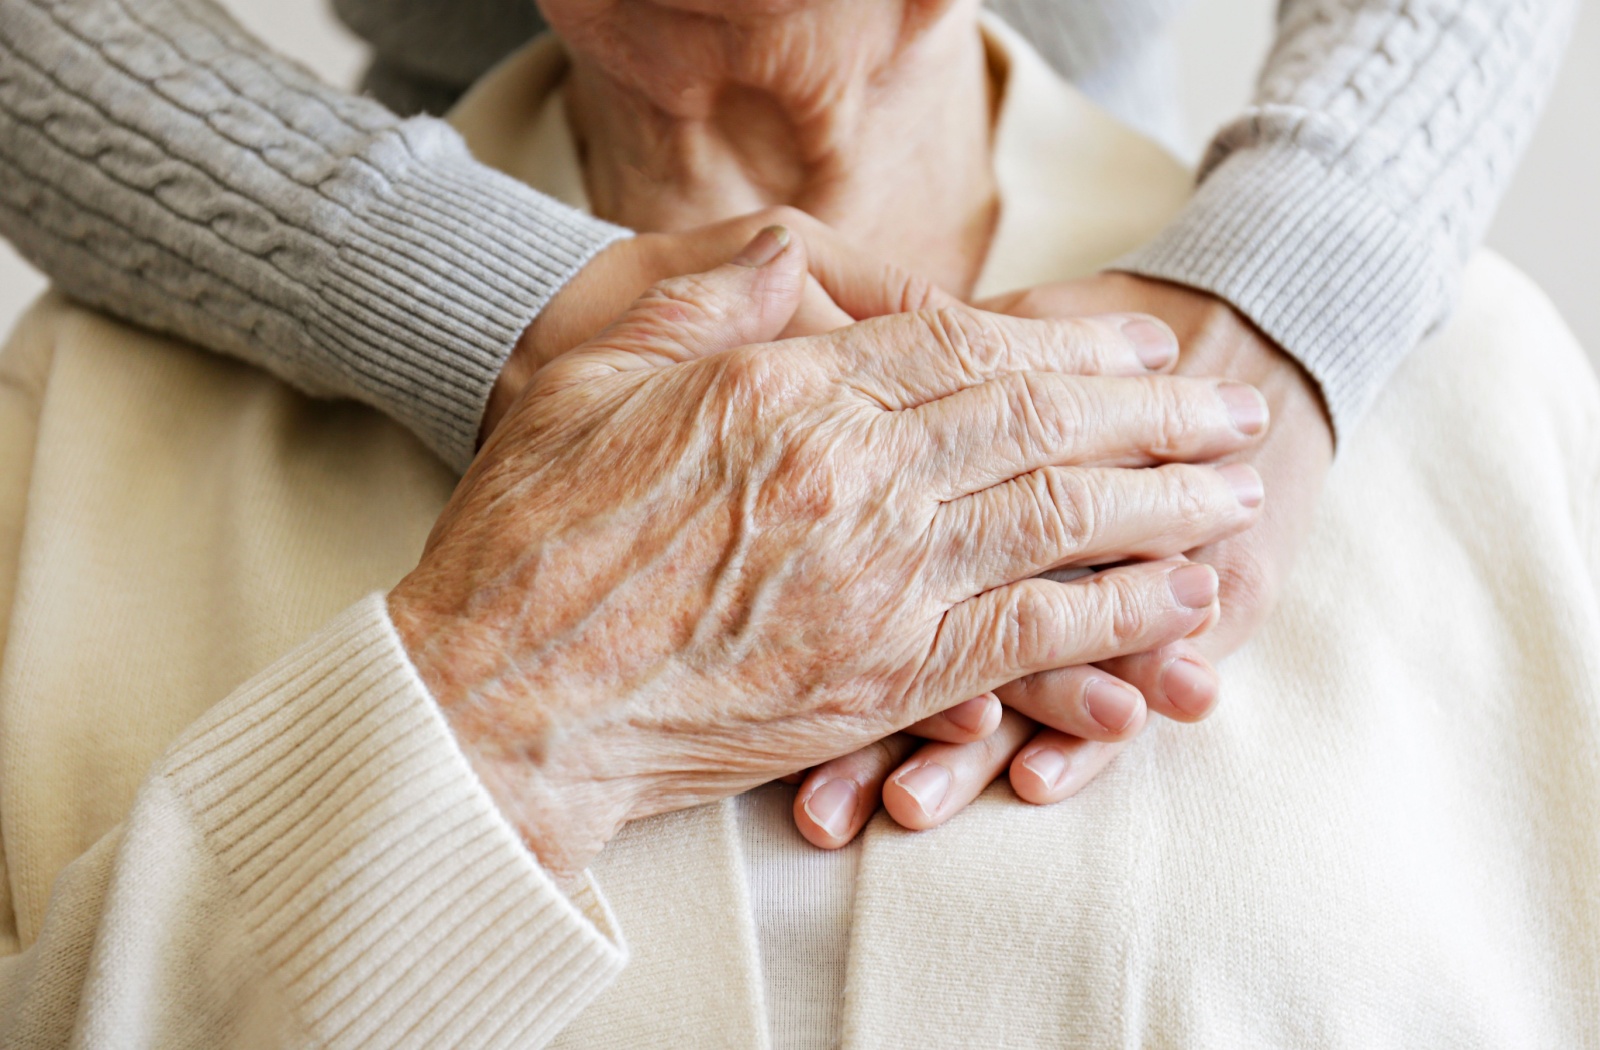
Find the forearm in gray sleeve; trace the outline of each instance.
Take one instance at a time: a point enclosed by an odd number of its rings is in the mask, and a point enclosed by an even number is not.
[[[429,117],[402,121],[377,103],[329,88],[303,69],[267,51],[210,0],[0,0],[0,232],[68,294],[117,315],[259,364],[311,394],[358,398],[399,420],[457,469],[470,460],[488,393],[518,335],[574,272],[624,231],[566,208],[474,162],[453,129]]]
[[[1448,317],[1463,263],[1482,237],[1547,97],[1576,8],[1576,0],[1459,0],[1426,4],[1397,0],[1287,0],[1281,5],[1277,40],[1251,106],[1217,135],[1202,165],[1198,193],[1181,217],[1156,240],[1120,263],[1120,268],[1205,289],[1231,302],[1301,362],[1321,386],[1337,430],[1347,431],[1411,347]]]

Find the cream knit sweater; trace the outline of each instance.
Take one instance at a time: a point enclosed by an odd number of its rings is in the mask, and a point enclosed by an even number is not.
[[[764,1046],[769,1029],[733,805],[714,805],[630,825],[578,886],[556,887],[521,849],[456,749],[374,597],[412,564],[453,480],[417,440],[368,409],[309,401],[264,374],[49,298],[33,310],[0,359],[0,946],[0,1046]],[[1308,552],[1272,623],[1228,667],[1228,707],[1198,728],[1158,723],[1083,795],[1059,807],[1027,808],[998,786],[948,827],[918,836],[879,820],[867,830],[852,913],[842,1037],[848,1047],[949,1046],[1595,1047],[1600,1001],[1600,590],[1600,392],[1570,336],[1535,288],[1487,256],[1472,264],[1462,318],[1403,367],[1336,469]],[[986,281],[1070,277],[1061,247],[1078,237],[1112,253],[1174,207],[1151,146],[1117,130],[1007,37],[1013,71],[995,149],[1006,211]],[[478,114],[479,126],[539,119],[537,107]]]

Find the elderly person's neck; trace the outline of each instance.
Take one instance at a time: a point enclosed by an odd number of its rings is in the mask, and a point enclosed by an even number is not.
[[[621,0],[596,5],[554,0],[551,15],[574,55],[567,95],[571,120],[583,157],[591,206],[601,216],[640,230],[676,230],[781,203],[803,208],[879,254],[916,270],[961,295],[970,292],[983,262],[999,206],[990,162],[991,82],[974,0]]]

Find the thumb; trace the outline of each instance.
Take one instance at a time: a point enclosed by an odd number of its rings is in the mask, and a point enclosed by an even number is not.
[[[853,319],[857,320],[925,309],[958,305],[959,300],[930,281],[899,266],[870,257],[857,250],[832,230],[824,227],[809,244],[809,265],[812,274],[834,303]]]
[[[799,305],[807,280],[806,246],[783,225],[763,228],[730,262],[707,272],[670,278],[651,287],[612,324],[558,362],[592,375],[595,370],[622,371],[679,363],[749,344],[775,340],[784,330]]]

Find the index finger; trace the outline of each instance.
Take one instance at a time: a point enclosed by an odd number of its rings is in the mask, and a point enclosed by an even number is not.
[[[830,334],[834,367],[841,379],[871,401],[890,411],[917,407],[1012,373],[1039,372],[1125,376],[1142,376],[1164,371],[1174,363],[1179,351],[1175,335],[1156,318],[1130,314],[1043,320],[1020,319],[960,306],[924,310],[866,321]]]

